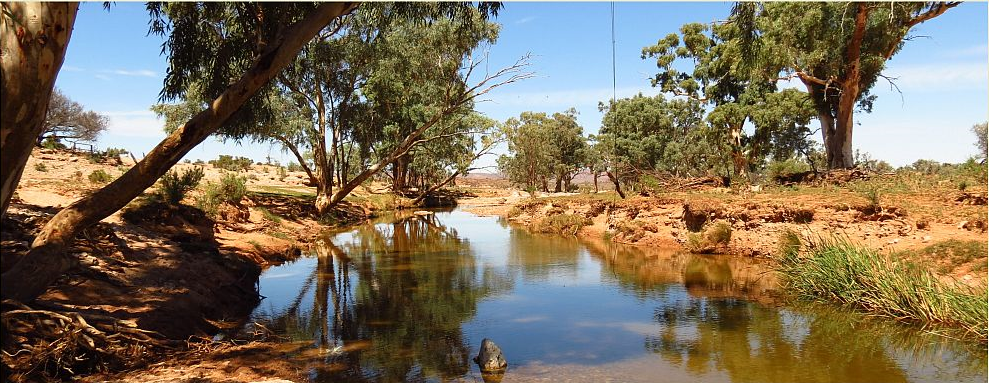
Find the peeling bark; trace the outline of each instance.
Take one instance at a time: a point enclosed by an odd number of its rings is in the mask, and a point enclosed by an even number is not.
[[[0,217],[4,216],[38,136],[44,131],[44,122],[56,78],[64,59],[78,9],[78,3],[3,2],[0,18],[0,67],[2,71],[2,91],[0,95],[0,210]]]

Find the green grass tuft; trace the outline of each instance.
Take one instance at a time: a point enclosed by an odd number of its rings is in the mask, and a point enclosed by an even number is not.
[[[730,224],[724,220],[720,220],[706,224],[704,230],[700,233],[689,233],[685,245],[686,249],[693,253],[711,253],[720,248],[727,246],[730,242],[732,230]]]
[[[801,298],[813,300],[839,302],[876,315],[928,324],[939,324],[961,329],[966,333],[985,342],[988,334],[989,312],[987,305],[989,294],[985,288],[977,289],[941,280],[929,271],[913,262],[853,244],[843,239],[823,239],[808,245],[809,253],[805,259],[793,252],[779,256],[780,267],[785,285]]]
[[[543,219],[536,227],[536,231],[544,233],[550,233],[574,235],[584,226],[591,224],[591,220],[580,215],[572,214],[558,214]]]

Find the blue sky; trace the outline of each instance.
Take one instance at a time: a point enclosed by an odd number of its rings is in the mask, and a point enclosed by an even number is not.
[[[914,29],[911,34],[927,36],[910,42],[887,64],[886,74],[896,78],[903,97],[881,82],[872,91],[879,96],[872,114],[856,114],[853,147],[898,166],[923,158],[946,162],[960,162],[976,152],[970,126],[986,120],[989,110],[989,69],[987,3],[969,1]],[[597,110],[598,102],[612,98],[611,3],[507,3],[497,19],[502,26],[500,39],[488,48],[491,70],[509,65],[526,53],[533,54],[531,69],[537,77],[493,91],[476,108],[489,116],[501,121],[527,110],[551,113],[575,107],[586,133],[596,133],[603,115]],[[71,98],[112,118],[110,130],[99,138],[98,147],[123,147],[139,155],[148,151],[163,138],[162,125],[148,109],[157,99],[167,65],[160,54],[162,38],[147,35],[148,16],[142,3],[115,3],[108,13],[100,3],[82,3],[57,86]],[[732,3],[720,2],[684,3],[619,3],[615,3],[615,29],[617,45],[617,91],[619,99],[639,93],[657,94],[646,79],[657,71],[654,61],[640,59],[640,50],[689,22],[709,22],[726,18]],[[187,158],[209,160],[221,153],[248,156],[260,161],[269,155],[284,163],[294,158],[275,146],[245,142],[240,145],[209,139],[188,154]]]

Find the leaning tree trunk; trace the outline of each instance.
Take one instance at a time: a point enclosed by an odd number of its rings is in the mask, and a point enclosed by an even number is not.
[[[288,27],[281,36],[273,40],[248,71],[211,103],[209,108],[197,114],[161,142],[141,161],[117,179],[98,191],[78,200],[62,210],[50,220],[36,237],[28,254],[0,278],[0,295],[5,299],[11,298],[22,301],[31,301],[44,292],[49,286],[75,263],[65,251],[79,232],[117,211],[149,187],[193,148],[218,129],[245,102],[291,62],[305,44],[334,19],[352,10],[356,3],[323,3],[304,19]]]
[[[626,196],[622,190],[620,184],[620,182],[617,176],[613,174],[609,171],[606,171],[606,173],[607,177],[611,180],[615,187],[615,189],[620,198],[624,199],[627,197]]]
[[[0,66],[2,70],[2,90],[0,96],[0,170],[0,217],[4,216],[30,154],[42,131],[49,102],[57,75],[62,65],[73,27],[79,3],[23,2],[3,2],[0,18]]]

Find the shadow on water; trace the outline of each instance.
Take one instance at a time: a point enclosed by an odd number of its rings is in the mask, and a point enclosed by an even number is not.
[[[408,215],[389,217],[345,232],[329,233],[315,244],[313,256],[267,272],[262,293],[274,297],[255,311],[254,319],[292,341],[309,345],[296,355],[313,382],[397,382],[478,381],[482,379],[470,360],[482,337],[494,338],[505,352],[510,368],[503,381],[654,381],[657,375],[685,381],[986,381],[985,347],[966,348],[945,338],[926,335],[914,328],[874,321],[859,315],[816,307],[776,307],[772,300],[775,279],[751,259],[696,255],[599,243],[582,243],[570,238],[532,234],[497,221],[456,213],[424,216]]]

